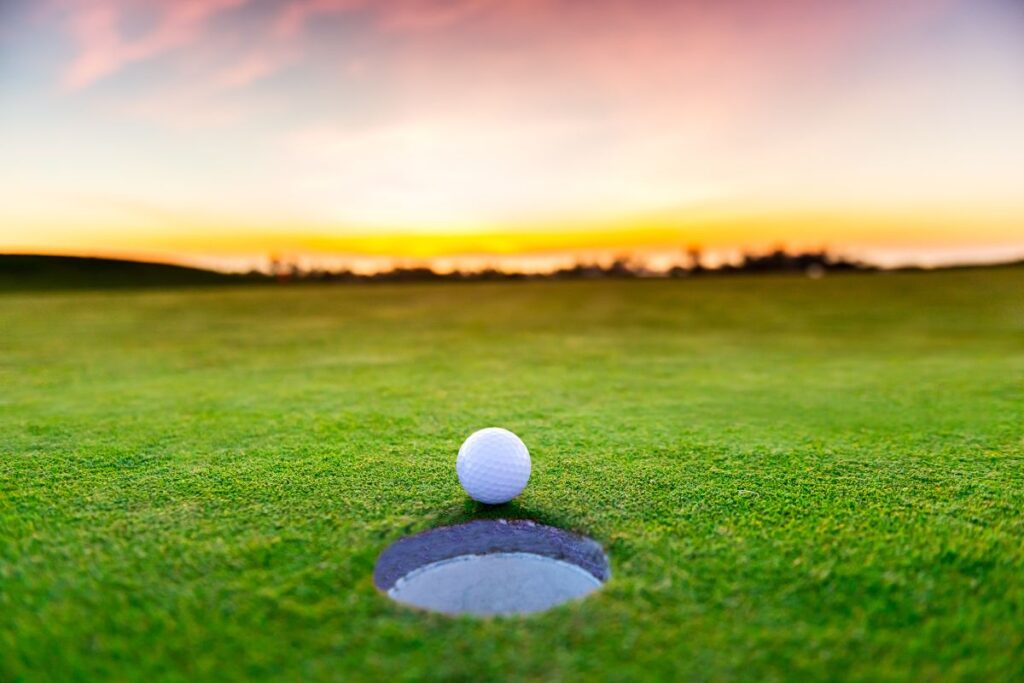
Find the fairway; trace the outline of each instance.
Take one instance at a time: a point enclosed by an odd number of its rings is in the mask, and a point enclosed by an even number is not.
[[[77,680],[524,680],[1022,680],[1024,668],[1024,267],[801,278],[797,276],[414,285],[238,286],[142,291],[9,293],[0,296],[0,681]],[[481,620],[423,614],[391,603],[374,589],[372,573],[379,552],[406,534],[482,517],[526,518],[587,534],[608,551],[612,579],[591,597],[533,617]],[[524,493],[509,505],[485,508],[469,501],[455,477],[455,452],[471,431],[493,425],[514,430],[530,448],[534,472]]]

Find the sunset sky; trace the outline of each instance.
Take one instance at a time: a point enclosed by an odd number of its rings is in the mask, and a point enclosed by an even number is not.
[[[632,249],[667,252],[695,243],[722,250],[772,245],[823,246],[884,261],[992,258],[1024,254],[1024,3],[1019,0],[387,0],[0,0],[0,250],[123,255],[238,266],[271,253],[318,258],[536,258]]]

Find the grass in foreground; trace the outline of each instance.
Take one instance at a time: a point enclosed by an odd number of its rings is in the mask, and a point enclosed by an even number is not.
[[[247,288],[167,292],[6,295],[0,305],[0,680],[333,678],[339,680],[490,679],[1009,680],[1024,678],[1024,297],[1024,269],[803,279],[793,278],[363,287]],[[586,532],[607,546],[614,579],[593,598],[536,617],[482,622],[438,617],[399,608],[375,593],[370,576],[377,553],[405,533],[484,515],[532,518]],[[485,512],[468,503],[454,478],[454,453],[465,434],[492,423],[514,429],[532,449],[535,477],[517,503]]]

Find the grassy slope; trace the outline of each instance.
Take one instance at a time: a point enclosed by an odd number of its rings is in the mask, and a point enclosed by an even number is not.
[[[98,258],[40,255],[0,254],[0,292],[74,289],[78,288],[93,289],[194,286],[233,283],[241,278],[211,271],[168,264]]]
[[[1024,675],[1024,296],[1024,269],[842,277],[357,287],[5,296],[0,304],[0,679],[263,677],[389,680],[438,678],[681,679],[1020,680]],[[594,598],[531,619],[478,622],[435,617],[397,608],[374,592],[370,576],[377,553],[403,534],[483,514],[527,516],[587,532],[607,545],[614,580]],[[454,456],[462,436],[491,423],[518,431],[534,452],[534,478],[519,503],[485,514],[468,504],[454,479]]]

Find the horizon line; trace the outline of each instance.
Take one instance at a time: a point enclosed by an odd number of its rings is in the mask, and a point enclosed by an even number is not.
[[[606,248],[543,253],[460,254],[423,257],[377,254],[305,252],[283,253],[274,249],[263,253],[211,254],[146,250],[34,248],[0,248],[0,255],[78,258],[179,266],[226,274],[273,273],[280,268],[297,268],[304,271],[347,272],[369,275],[401,270],[426,269],[438,274],[494,271],[511,274],[541,275],[576,266],[604,267],[616,262],[624,262],[652,272],[666,272],[675,267],[691,267],[695,251],[708,270],[738,265],[745,257],[759,257],[779,252],[789,255],[822,254],[830,258],[881,270],[912,268],[930,269],[1009,265],[1024,261],[1024,244],[933,247],[887,247],[835,248],[823,244],[813,247],[786,244],[778,240],[770,246],[719,247],[683,246],[672,248]]]

